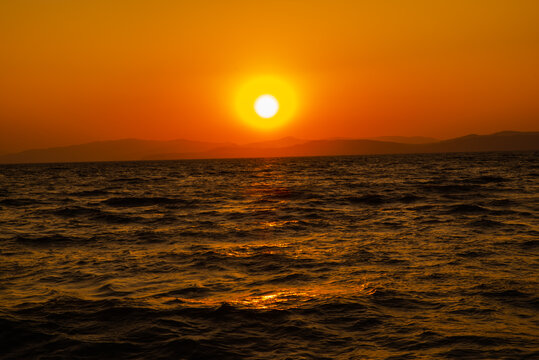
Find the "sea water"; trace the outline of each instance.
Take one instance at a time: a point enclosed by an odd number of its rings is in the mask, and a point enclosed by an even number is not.
[[[0,359],[109,359],[521,359],[538,357],[539,153],[478,153],[299,158],[13,165],[0,165]]]

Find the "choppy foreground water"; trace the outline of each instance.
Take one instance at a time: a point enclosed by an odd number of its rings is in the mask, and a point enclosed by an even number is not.
[[[539,357],[538,285],[539,251],[539,153],[479,153],[473,154],[426,155],[66,164],[0,166],[0,358],[92,359],[530,359]]]

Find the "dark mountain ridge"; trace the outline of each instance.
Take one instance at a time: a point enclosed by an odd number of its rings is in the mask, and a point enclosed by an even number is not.
[[[70,146],[30,150],[0,156],[0,163],[31,163],[64,162],[157,160],[171,159],[238,158],[264,157],[325,156],[348,155],[425,153],[504,151],[528,151],[539,150],[539,132],[527,132],[505,131],[487,135],[479,135],[473,134],[447,140],[425,143],[396,142],[365,139],[301,140],[289,137],[278,140],[241,145],[229,143],[215,143],[184,140],[161,141],[129,139],[95,142]]]

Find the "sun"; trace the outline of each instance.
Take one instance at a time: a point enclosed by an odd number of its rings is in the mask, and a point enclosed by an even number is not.
[[[258,97],[255,102],[254,105],[255,112],[261,117],[266,119],[275,116],[279,109],[279,104],[277,100],[273,95],[265,94]]]
[[[282,78],[274,75],[265,75],[252,78],[246,81],[238,88],[234,102],[236,112],[243,123],[258,130],[266,131],[276,129],[284,126],[292,120],[297,110],[297,100],[296,93],[290,83],[286,81]]]

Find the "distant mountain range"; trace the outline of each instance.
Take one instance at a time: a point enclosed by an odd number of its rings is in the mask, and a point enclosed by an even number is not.
[[[392,136],[379,136],[381,137],[369,138],[369,140],[385,141],[388,142],[393,142],[409,144],[422,144],[438,142],[439,140],[434,138],[426,137],[414,136],[414,137]]]
[[[182,159],[240,158],[263,157],[319,156],[422,153],[464,152],[505,151],[524,151],[539,150],[539,132],[522,132],[506,131],[488,135],[471,135],[440,141],[432,138],[416,137],[382,137],[371,139],[347,139],[303,140],[289,137],[273,141],[260,142],[243,145],[238,145],[231,143],[214,143],[185,140],[157,141],[130,139],[95,142],[70,146],[30,150],[0,156],[0,163],[88,162],[95,161],[124,161],[147,160]]]

